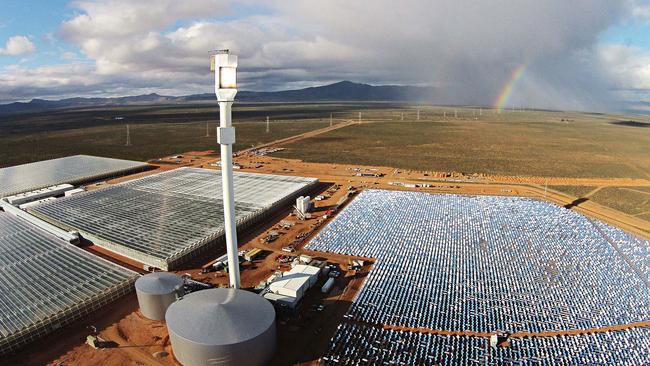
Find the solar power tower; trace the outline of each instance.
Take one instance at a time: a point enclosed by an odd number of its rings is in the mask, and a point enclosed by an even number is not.
[[[211,69],[215,75],[215,93],[218,100],[220,112],[220,125],[217,130],[217,138],[220,145],[220,154],[222,174],[224,221],[230,285],[236,289],[240,289],[240,280],[235,213],[232,156],[232,146],[235,142],[235,130],[232,126],[232,106],[237,91],[236,80],[237,56],[230,54],[229,50],[221,50],[214,53],[211,58]]]

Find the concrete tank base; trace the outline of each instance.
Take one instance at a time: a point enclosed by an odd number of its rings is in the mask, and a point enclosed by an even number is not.
[[[266,365],[273,356],[276,346],[276,334],[275,309],[267,300],[251,292],[240,290],[220,288],[195,292],[172,304],[167,310],[166,317],[170,340],[175,358],[184,366],[225,365],[257,366]]]

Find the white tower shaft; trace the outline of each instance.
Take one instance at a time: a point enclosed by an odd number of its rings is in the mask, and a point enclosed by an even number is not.
[[[219,129],[219,133],[222,179],[224,218],[226,243],[228,260],[228,264],[230,283],[233,288],[240,289],[240,279],[238,253],[238,245],[236,229],[236,222],[234,198],[234,190],[232,160],[232,144],[221,136],[223,130]],[[219,102],[220,110],[220,127],[223,128],[232,128],[231,115],[232,117],[232,106],[233,102]]]
[[[215,73],[215,93],[219,102],[220,116],[220,125],[217,131],[217,138],[220,148],[222,179],[224,219],[224,224],[230,283],[231,287],[237,289],[241,288],[240,279],[234,196],[232,145],[235,143],[235,130],[232,126],[232,104],[237,93],[236,80],[237,56],[229,54],[227,50],[213,56],[211,60],[211,68]]]

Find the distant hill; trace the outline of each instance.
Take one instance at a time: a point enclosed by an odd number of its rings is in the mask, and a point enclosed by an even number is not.
[[[345,81],[322,86],[301,89],[270,92],[238,91],[237,100],[244,102],[307,102],[330,101],[372,101],[417,102],[430,100],[434,94],[434,88],[388,85],[376,86]],[[163,96],[152,92],[152,94],[110,98],[84,98],[80,97],[57,100],[34,99],[29,102],[18,102],[0,105],[0,114],[8,114],[44,111],[54,109],[100,106],[141,105],[154,104],[177,103],[204,101],[216,101],[213,93],[198,94],[185,96]]]

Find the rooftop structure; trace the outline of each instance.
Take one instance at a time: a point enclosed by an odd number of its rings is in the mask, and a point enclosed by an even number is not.
[[[647,270],[650,266],[650,243],[605,224],[552,204],[532,199],[511,197],[440,195],[412,192],[368,190],[362,193],[311,241],[307,249],[376,258],[375,264],[345,317],[354,323],[461,332],[536,332],[570,330],[585,330],[649,320],[650,312],[650,289]]]
[[[221,195],[220,171],[192,168],[181,168],[100,189],[62,198],[52,203],[44,203],[30,211],[38,217],[69,230],[79,231],[82,236],[107,249],[145,264],[166,270],[176,268],[199,253],[223,242],[224,224]],[[318,181],[314,178],[293,177],[250,173],[234,173],[237,227],[241,229],[253,224],[275,209],[289,204],[294,197],[313,188]]]
[[[76,155],[55,159],[42,161],[9,167],[0,169],[0,198],[20,193],[39,189],[64,183],[75,184],[92,181],[136,171],[146,169],[148,164],[140,162],[83,155]]]
[[[9,353],[32,341],[81,317],[131,291],[138,274],[95,256],[35,227],[18,217],[0,211],[0,354]]]
[[[174,354],[177,360],[186,366],[201,365],[228,365],[259,366],[267,364],[275,351],[276,341],[275,310],[269,302],[260,296],[243,290],[218,288],[194,292],[173,303],[168,309],[165,317]]]

